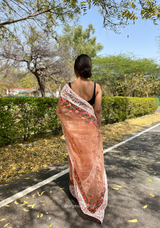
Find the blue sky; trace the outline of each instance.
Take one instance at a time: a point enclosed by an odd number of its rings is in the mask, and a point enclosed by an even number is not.
[[[160,35],[160,24],[156,26],[153,24],[151,20],[145,21],[147,20],[138,19],[135,24],[131,24],[120,30],[122,32],[119,34],[117,34],[113,31],[103,28],[103,19],[99,13],[97,12],[97,8],[93,8],[89,10],[88,10],[86,15],[82,16],[80,19],[79,24],[80,24],[84,27],[82,28],[87,28],[89,23],[93,24],[93,25],[96,30],[94,35],[97,37],[97,42],[98,42],[102,43],[104,47],[102,51],[97,54],[100,55],[110,55],[114,54],[117,55],[122,53],[127,54],[128,54],[132,53],[135,57],[140,58],[150,58],[155,59],[156,62],[160,63],[160,48],[158,53],[158,44],[156,41],[156,37]]]

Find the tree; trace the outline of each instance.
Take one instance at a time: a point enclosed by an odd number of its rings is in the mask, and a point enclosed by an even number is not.
[[[32,22],[35,26],[35,24],[42,28],[47,33],[51,33],[53,36],[55,32],[55,26],[57,26],[59,22],[65,22],[69,19],[74,19],[78,15],[82,13],[86,13],[87,8],[96,7],[98,11],[99,11],[103,18],[103,23],[104,27],[112,29],[116,31],[119,26],[125,26],[131,21],[135,22],[138,18],[137,13],[140,12],[139,15],[142,19],[151,19],[155,25],[160,16],[160,8],[157,0],[139,0],[135,1],[131,0],[88,0],[84,1],[72,0],[0,0],[0,10],[1,20],[0,24],[1,30],[1,38],[7,37],[14,33],[14,29],[16,29],[20,26],[24,27],[28,26]]]
[[[140,77],[140,75],[145,75],[143,76],[148,78],[148,77],[152,75],[157,79],[159,76],[160,70],[158,64],[157,64],[152,60],[144,58],[145,59],[137,59],[133,56],[128,56],[124,54],[121,54],[121,55],[114,56],[116,55],[111,55],[103,57],[96,57],[93,61],[93,73],[92,80],[98,82],[102,87],[102,91],[105,96],[106,90],[107,89],[108,94],[116,95],[117,93],[117,86],[119,86],[118,82],[119,83],[125,84],[126,77],[132,81],[131,84],[134,82],[131,79],[133,74],[138,76],[136,77]],[[120,87],[119,89],[119,94],[120,92]]]
[[[69,55],[70,60],[74,60],[76,56],[77,56],[83,53],[87,54],[92,58],[94,58],[99,51],[103,49],[103,45],[101,43],[97,43],[96,41],[96,37],[94,36],[95,37],[91,36],[94,34],[95,30],[92,24],[89,24],[87,29],[83,30],[83,27],[80,25],[76,27],[75,25],[71,26],[67,24],[66,24],[63,29],[63,34],[58,37],[58,43],[61,45],[65,46],[65,51],[70,54]]]
[[[4,94],[6,93],[6,89],[9,88],[13,87],[17,87],[17,86],[25,74],[24,71],[18,69],[14,67],[8,66],[8,65],[4,63],[4,66],[2,66],[0,78],[0,91],[3,95]],[[7,62],[8,64],[8,61]]]
[[[21,79],[22,80],[17,80],[15,84],[16,84],[17,87],[22,88],[29,88],[33,87],[38,89],[38,84],[36,79],[33,74],[29,73],[28,74]]]
[[[0,0],[0,8],[1,20],[0,24],[1,32],[1,38],[7,38],[10,36],[15,36],[15,30],[16,32],[19,28],[20,25],[22,29],[28,27],[29,28],[32,22],[32,26],[37,26],[42,29],[46,33],[55,36],[55,28],[59,23],[64,22],[71,19],[80,13],[80,8],[77,4],[77,1],[59,0]]]
[[[124,76],[124,80],[119,82],[118,81],[117,91],[117,95],[122,96],[131,96],[136,97],[134,96],[141,97],[147,96],[151,95],[151,96],[155,95],[154,92],[154,91],[160,84],[160,80],[156,79],[153,75],[147,76],[143,74],[138,74],[132,73],[134,74],[126,75]]]
[[[68,80],[71,73],[67,58],[67,53],[63,52],[63,47],[59,46],[58,49],[55,44],[51,41],[47,39],[46,35],[38,32],[32,27],[30,31],[25,35],[25,39],[21,40],[17,38],[13,39],[15,40],[10,39],[8,43],[4,42],[0,49],[0,57],[3,61],[5,60],[9,66],[20,67],[26,68],[26,75],[29,71],[36,77],[41,93],[44,98],[45,95],[45,84],[47,78],[51,80],[55,83],[60,83],[60,79]]]

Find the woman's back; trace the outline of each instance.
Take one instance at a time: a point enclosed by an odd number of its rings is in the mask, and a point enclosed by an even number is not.
[[[93,98],[94,92],[94,82],[87,80],[80,80],[78,79],[76,80],[71,83],[71,87],[74,92],[84,99],[84,100],[89,101]],[[96,90],[95,92],[95,97],[96,95]]]
[[[100,87],[99,84],[96,83],[95,92],[94,94],[94,82],[88,80],[84,80],[79,77],[79,78],[71,83],[71,85],[70,85],[73,91],[85,100],[88,101],[92,105],[94,105],[94,111],[98,121],[99,127],[101,124],[101,106],[102,92]]]

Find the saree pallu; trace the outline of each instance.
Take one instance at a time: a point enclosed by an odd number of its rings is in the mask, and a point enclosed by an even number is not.
[[[60,99],[59,98],[57,109],[57,113],[62,123],[63,134],[64,134],[66,141],[69,158],[69,165],[70,169],[69,174],[70,178],[69,189],[71,193],[78,201],[80,207],[83,213],[88,215],[97,219],[102,223],[104,218],[104,212],[108,202],[108,191],[107,178],[106,173],[104,167],[104,161],[103,152],[102,139],[100,131],[94,111],[93,107],[86,101],[77,94],[66,84],[63,88]]]

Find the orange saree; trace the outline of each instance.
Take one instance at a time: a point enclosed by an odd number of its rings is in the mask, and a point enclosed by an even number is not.
[[[104,166],[102,139],[100,131],[94,111],[93,107],[86,101],[77,94],[66,84],[63,89],[61,93],[61,97],[59,100],[57,108],[57,113],[62,123],[62,127],[63,131],[66,141],[69,158],[69,162],[70,170],[69,174],[70,178],[69,189],[72,195],[77,198],[80,207],[83,212],[84,213],[99,220],[102,224],[104,216],[104,212],[108,202],[108,193],[107,178]]]

